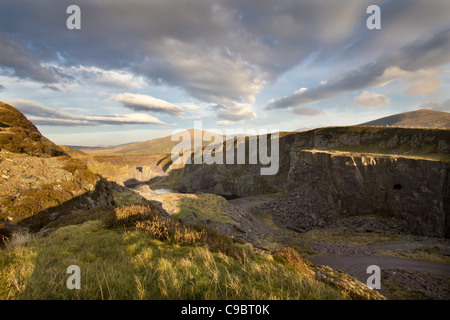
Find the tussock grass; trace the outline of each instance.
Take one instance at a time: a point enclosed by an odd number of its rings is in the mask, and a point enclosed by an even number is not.
[[[60,224],[54,226],[60,228],[39,239],[25,235],[14,244],[0,251],[0,299],[203,299],[348,299],[352,297],[347,288],[319,279],[312,267],[292,248],[284,248],[274,255],[256,252],[250,244],[237,244],[232,239],[216,230],[199,225],[185,225],[166,216],[155,207],[150,204],[125,207],[97,209],[67,216]],[[81,270],[81,289],[69,290],[65,284],[69,276],[66,272],[69,265],[78,265]]]
[[[15,233],[7,240],[6,244],[8,248],[21,247],[27,244],[27,243],[36,239],[35,235],[28,232],[21,232],[19,233]]]
[[[182,246],[154,239],[148,234],[136,230],[122,232],[112,229],[105,229],[102,221],[88,221],[80,225],[62,227],[48,236],[11,248],[0,251],[0,299],[7,299],[338,299],[347,298],[344,293],[317,280],[301,271],[270,255],[255,253],[244,256],[241,262],[221,252],[212,252],[207,247],[191,246]],[[66,288],[67,267],[74,264],[81,268],[81,290],[70,290]]]
[[[117,208],[115,219],[111,222],[111,226],[119,226],[123,228],[132,227],[139,231],[147,233],[156,239],[179,245],[195,245],[204,246],[215,252],[221,252],[240,260],[242,259],[242,253],[244,250],[238,248],[233,242],[232,238],[212,228],[201,225],[186,225],[169,217],[164,217],[157,208],[149,205],[145,206],[141,205],[134,205],[132,206]]]

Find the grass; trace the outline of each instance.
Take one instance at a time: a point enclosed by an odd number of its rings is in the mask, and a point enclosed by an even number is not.
[[[283,235],[292,239],[291,247],[295,249],[296,251],[300,252],[303,257],[309,258],[317,254],[317,252],[308,246],[302,238],[300,234],[292,230],[285,229],[277,226],[273,221],[272,215],[268,214],[252,214],[253,218],[257,219],[278,233]],[[282,245],[278,242],[274,242],[270,243],[266,243],[265,246],[269,251],[277,251],[282,249]]]
[[[349,298],[345,292],[314,279],[308,269],[298,267],[301,262],[287,253],[276,256],[256,253],[247,256],[241,262],[221,252],[211,252],[208,248],[195,246],[182,246],[155,239],[147,233],[134,230],[120,232],[116,229],[107,229],[102,221],[97,220],[60,228],[46,237],[23,243],[0,251],[0,299],[338,299]],[[68,290],[65,283],[68,277],[66,270],[69,265],[78,265],[81,270],[81,290]]]
[[[425,247],[423,248],[417,248],[412,250],[404,251],[378,251],[378,253],[385,255],[402,258],[421,260],[435,262],[439,263],[450,264],[450,257],[445,255],[441,254],[439,247]]]
[[[148,201],[143,198],[143,197],[136,193],[125,193],[119,192],[112,190],[114,200],[117,206],[120,207],[129,206],[135,204],[144,204],[148,202]]]
[[[315,229],[302,234],[301,238],[305,241],[310,242],[321,242],[342,244],[362,246],[384,242],[389,241],[394,241],[399,240],[400,236],[399,235],[378,233],[370,232],[359,232],[339,231],[327,229]]]
[[[226,215],[226,210],[230,208],[230,204],[223,197],[212,194],[203,193],[193,194],[169,193],[171,194],[164,194],[158,195],[164,209],[165,210],[176,218],[183,218],[194,212],[200,217],[206,219],[210,219],[218,222],[236,224],[236,222]]]
[[[0,150],[4,149],[10,152],[17,153],[23,153],[34,156],[52,156],[59,155],[63,153],[58,147],[48,140],[43,137],[33,123],[28,120],[23,114],[11,106],[7,104],[0,102]]]

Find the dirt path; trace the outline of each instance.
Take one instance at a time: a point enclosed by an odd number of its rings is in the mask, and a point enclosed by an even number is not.
[[[420,300],[424,297],[428,299],[449,299],[450,285],[446,279],[442,280],[442,276],[450,277],[450,265],[436,262],[402,258],[379,254],[377,250],[394,252],[397,251],[404,251],[418,248],[434,246],[439,247],[443,251],[449,251],[449,246],[448,242],[437,243],[433,240],[427,241],[398,241],[362,246],[355,246],[325,243],[308,243],[313,249],[322,253],[309,260],[316,264],[329,266],[334,269],[338,269],[354,277],[363,283],[366,283],[368,278],[371,274],[367,272],[367,268],[372,265],[380,267],[382,280],[380,293],[388,296],[393,293],[383,283],[387,276],[394,279],[398,282],[403,283],[404,288],[413,288],[421,292]]]
[[[352,256],[330,255],[325,254],[314,257],[311,262],[322,265],[326,265],[334,269],[339,269],[347,273],[365,284],[370,274],[365,273],[370,265],[376,265],[380,267],[381,271],[386,270],[398,270],[396,269],[418,272],[427,272],[450,275],[450,265],[426,261],[393,257],[377,254],[366,256]]]

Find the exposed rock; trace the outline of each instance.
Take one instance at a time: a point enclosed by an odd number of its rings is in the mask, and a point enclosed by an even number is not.
[[[284,190],[285,196],[265,206],[264,211],[272,214],[275,222],[283,227],[302,232],[315,228],[335,226],[345,230],[383,232],[413,233],[420,235],[450,237],[450,184],[448,147],[450,143],[450,130],[358,127],[324,128],[280,137],[280,170],[275,176],[260,176],[260,165],[187,165],[179,170],[183,171],[177,185],[181,192],[212,192],[217,194],[243,196],[274,193]],[[336,151],[332,149],[355,150],[351,152]]]
[[[285,209],[278,216],[282,215],[284,220],[300,222],[300,225],[309,227],[315,223],[308,211],[308,206],[314,205],[319,207],[313,210],[318,218],[322,218],[327,224],[327,213],[338,213],[344,217],[334,215],[334,220],[339,217],[339,222],[333,222],[340,226],[349,225],[353,230],[368,231],[383,231],[410,232],[421,235],[442,237],[449,236],[448,220],[449,196],[449,163],[379,155],[373,156],[358,154],[338,154],[322,151],[307,151],[301,150],[292,154],[292,165],[286,188],[287,199],[295,199],[298,194],[303,198],[295,204],[299,209],[289,214]]]

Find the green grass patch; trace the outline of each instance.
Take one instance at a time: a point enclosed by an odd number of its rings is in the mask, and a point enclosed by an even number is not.
[[[149,202],[148,201],[137,193],[126,193],[118,192],[113,190],[112,193],[113,193],[113,197],[115,202],[118,207],[123,207],[133,205],[145,204]]]
[[[366,154],[381,155],[395,157],[400,157],[419,160],[442,161],[446,162],[450,161],[450,155],[439,151],[436,145],[430,145],[423,148],[412,148],[406,145],[400,145],[393,148],[377,145],[379,144],[368,144],[366,145],[338,146],[328,149],[331,151],[345,152],[351,154]]]
[[[236,224],[236,222],[226,215],[226,210],[230,209],[230,204],[223,197],[212,194],[203,193],[195,194],[169,193],[171,194],[163,194],[158,197],[162,203],[163,208],[170,214],[177,218],[181,218],[185,217],[193,212],[195,212],[199,217],[223,223],[229,223]]]
[[[443,255],[438,247],[426,247],[422,248],[417,248],[412,250],[404,251],[378,251],[378,253],[385,255],[403,258],[421,260],[435,262],[439,263],[450,264],[450,257]]]

